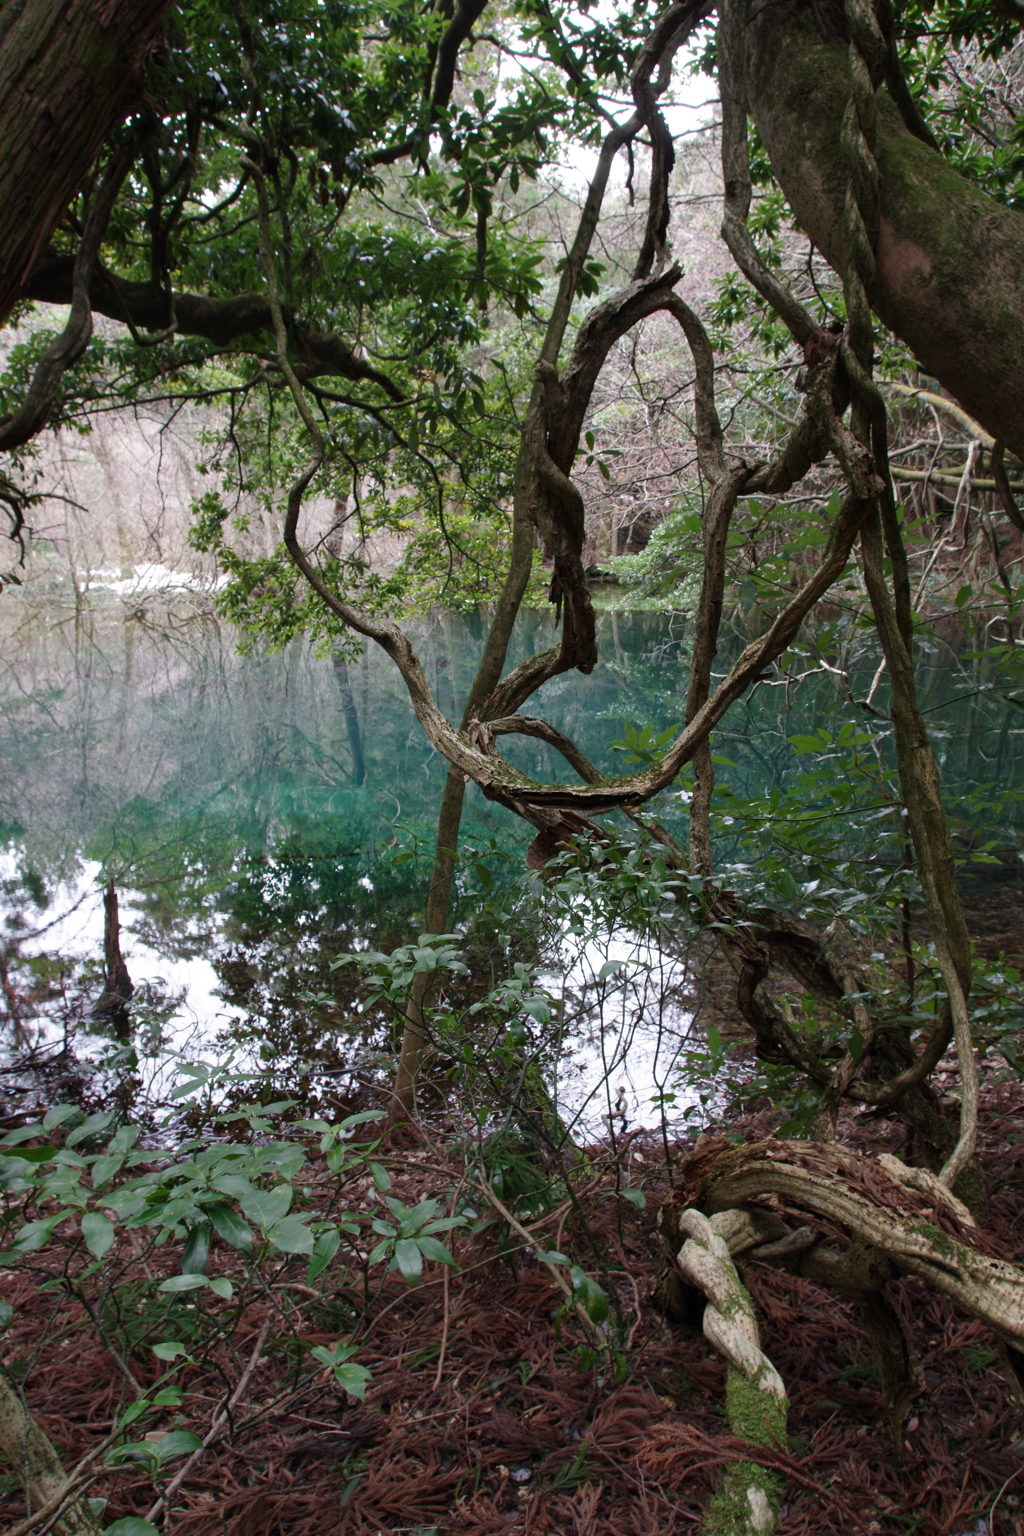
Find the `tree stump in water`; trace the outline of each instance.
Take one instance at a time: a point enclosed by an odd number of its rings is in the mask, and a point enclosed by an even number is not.
[[[129,1020],[127,1004],[135,990],[120,949],[120,927],[117,895],[114,880],[111,875],[104,891],[104,990],[93,1011],[94,1017],[108,1018],[113,1024],[119,1039],[127,1039]]]

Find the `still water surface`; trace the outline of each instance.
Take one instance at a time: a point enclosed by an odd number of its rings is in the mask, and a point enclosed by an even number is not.
[[[40,1090],[39,1063],[50,1062],[48,1096],[123,1076],[130,1046],[132,1092],[150,1100],[165,1097],[176,1061],[236,1057],[239,1065],[270,1065],[280,1091],[319,1092],[381,1081],[391,1042],[383,1020],[358,1015],[353,969],[330,971],[335,956],[364,946],[387,951],[417,933],[444,764],[428,746],[388,658],[373,651],[345,666],[296,643],[283,653],[239,656],[231,630],[195,611],[102,609],[66,622],[12,603],[7,611],[0,689],[0,983],[3,989],[3,1111],[10,1113]],[[595,1128],[617,1101],[631,1122],[651,1123],[651,1097],[672,1086],[672,1061],[688,1026],[686,958],[654,951],[625,932],[580,946],[565,934],[525,940],[522,870],[532,832],[470,790],[453,927],[464,933],[475,985],[501,978],[510,954],[536,962],[552,990],[587,996],[606,961],[622,961],[615,1007],[580,1009],[556,1079],[561,1101]],[[623,736],[623,720],[658,731],[680,720],[686,687],[687,621],[679,614],[602,615],[598,670],[552,680],[528,706],[570,734],[599,766],[623,771],[611,742]],[[734,708],[716,739],[721,781],[746,796],[784,789],[801,766],[789,738],[845,717],[864,719],[811,647]],[[960,801],[981,783],[1024,784],[1019,714],[993,691],[976,665],[936,642],[921,651],[919,673],[949,796]],[[417,624],[417,648],[442,708],[458,715],[485,627],[481,616],[441,613]],[[120,896],[123,954],[135,986],[129,1033],[92,1013],[102,992],[103,884],[112,875]],[[565,778],[565,768],[541,742],[503,739],[503,749],[538,777]],[[528,614],[519,629],[514,660],[551,640],[550,615]],[[858,698],[866,694],[875,658],[866,652],[850,675]],[[665,797],[662,815],[682,829],[684,809],[677,792]]]

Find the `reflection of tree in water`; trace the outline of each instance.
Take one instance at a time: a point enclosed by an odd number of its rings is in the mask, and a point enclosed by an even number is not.
[[[296,642],[280,655],[238,656],[233,637],[206,614],[87,612],[77,622],[37,622],[29,605],[14,599],[0,618],[9,628],[0,662],[0,840],[5,848],[0,887],[6,916],[0,943],[0,1014],[8,1063],[54,1076],[92,1074],[75,1095],[100,1094],[168,1051],[229,1050],[273,1066],[283,1093],[332,1082],[349,1093],[348,1069],[360,1051],[373,1077],[373,1051],[392,1049],[390,1020],[360,1013],[354,968],[330,969],[332,959],[360,945],[388,951],[419,931],[438,794],[445,767],[427,747],[386,659],[374,654],[340,664]],[[679,718],[689,628],[679,615],[620,614],[615,662],[602,665],[583,693],[574,677],[558,678],[541,693],[540,712],[573,735],[596,761],[615,769],[608,742],[622,719],[659,731]],[[238,1022],[204,1021],[194,1040],[183,1039],[180,996],[171,985],[140,987],[130,1001],[131,1040],[117,1040],[124,1023],[95,1012],[105,987],[101,924],[91,953],[68,955],[46,937],[58,888],[84,883],[96,902],[92,872],[116,882],[134,939],[147,947],[153,964],[209,961],[224,1011]],[[789,676],[769,676],[717,734],[722,789],[758,796],[802,770],[789,739],[797,701],[804,732],[850,713],[835,672],[817,666],[818,639],[810,635]],[[963,660],[935,643],[921,670],[949,794],[976,784],[980,762],[1005,784],[1020,778],[1015,717]],[[496,915],[523,867],[523,832],[472,791],[452,924],[465,930],[471,965],[465,994],[487,987],[508,961]],[[479,617],[449,614],[421,625],[417,643],[432,674],[456,700],[465,689]],[[538,778],[552,777],[545,744],[523,737],[511,749]],[[876,666],[853,638],[844,652],[859,697],[859,674]],[[520,648],[540,644],[545,616],[525,614]],[[662,813],[669,826],[685,812],[671,794]],[[535,942],[525,931],[518,940],[523,954]]]

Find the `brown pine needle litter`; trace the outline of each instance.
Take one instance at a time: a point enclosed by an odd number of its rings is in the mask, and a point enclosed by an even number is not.
[[[641,1137],[631,1143],[628,1184],[646,1190],[644,1211],[615,1197],[615,1161],[596,1147],[581,1204],[617,1297],[628,1347],[617,1385],[604,1358],[588,1366],[584,1330],[546,1269],[521,1245],[502,1258],[494,1227],[451,1234],[460,1269],[444,1285],[443,1265],[429,1264],[415,1286],[393,1273],[368,1308],[340,1256],[312,1287],[305,1284],[305,1260],[286,1262],[272,1296],[248,1303],[219,1355],[185,1371],[183,1409],[169,1408],[150,1434],[183,1427],[204,1440],[239,1380],[269,1319],[259,1360],[222,1434],[195,1462],[156,1520],[175,1536],[498,1536],[665,1536],[696,1531],[724,1465],[740,1457],[763,1461],[786,1475],[783,1535],[948,1536],[973,1529],[1000,1492],[996,1536],[1024,1533],[1017,1475],[1024,1465],[1024,1429],[986,1331],[914,1281],[901,1281],[892,1294],[912,1325],[925,1389],[900,1465],[889,1440],[867,1334],[856,1307],[805,1281],[756,1263],[743,1266],[759,1315],[763,1346],[784,1377],[791,1401],[789,1453],[756,1450],[730,1437],[724,1415],[725,1366],[697,1330],[668,1326],[652,1303],[656,1211],[669,1186],[659,1146]],[[70,1469],[110,1433],[130,1373],[143,1389],[161,1369],[145,1346],[120,1364],[103,1344],[84,1309],[58,1291],[37,1291],[38,1277],[9,1271],[2,1290],[16,1317],[4,1341],[4,1363]],[[1024,1259],[1024,1092],[1015,1085],[987,1086],[980,1157],[993,1189],[986,1230],[1010,1254]],[[387,1157],[394,1193],[409,1205],[432,1195],[446,1201],[463,1173],[454,1156],[418,1148]],[[100,1458],[85,1493],[108,1501],[100,1523],[152,1511],[155,1482],[133,1466],[107,1470]],[[310,1377],[310,1347],[347,1338],[362,1314],[358,1360],[374,1374],[364,1405],[339,1390],[329,1372]],[[570,1211],[561,1225],[539,1222],[536,1236],[596,1274],[592,1244]],[[859,1150],[900,1150],[898,1131],[854,1116],[841,1122],[840,1139]],[[148,1277],[125,1263],[119,1287],[176,1270],[181,1255],[170,1244],[151,1257]],[[8,1475],[0,1508],[5,1532],[25,1520],[24,1495]],[[751,1117],[728,1128],[752,1139],[768,1130],[767,1118]]]

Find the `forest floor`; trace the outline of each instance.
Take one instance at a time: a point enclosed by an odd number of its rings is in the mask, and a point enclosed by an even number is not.
[[[738,1455],[724,1418],[725,1366],[698,1331],[668,1326],[652,1304],[657,1209],[669,1186],[660,1146],[637,1136],[620,1158],[618,1177],[647,1194],[645,1210],[615,1197],[616,1167],[599,1147],[578,1192],[589,1235],[570,1207],[553,1211],[532,1226],[535,1235],[595,1271],[591,1239],[606,1258],[605,1283],[620,1311],[628,1371],[620,1384],[581,1358],[582,1331],[575,1317],[555,1318],[563,1297],[529,1251],[498,1255],[493,1226],[474,1236],[453,1234],[460,1271],[446,1279],[433,1264],[415,1286],[392,1274],[367,1312],[340,1266],[328,1270],[314,1289],[305,1285],[305,1260],[284,1263],[272,1299],[253,1299],[236,1320],[232,1342],[205,1367],[185,1367],[186,1412],[169,1413],[153,1434],[186,1427],[202,1437],[262,1334],[262,1348],[229,1437],[211,1446],[173,1497],[168,1529],[176,1536],[397,1536],[498,1536],[664,1536],[697,1530],[723,1465]],[[791,1394],[790,1455],[765,1455],[787,1478],[781,1533],[947,1536],[973,1530],[1000,1491],[997,1536],[1024,1532],[1024,1430],[998,1369],[987,1330],[914,1281],[899,1282],[894,1296],[916,1339],[924,1392],[900,1460],[888,1438],[867,1335],[856,1307],[809,1283],[752,1262],[744,1269],[760,1318],[764,1346]],[[3,1295],[16,1308],[4,1358],[69,1467],[107,1436],[124,1391],[123,1374],[74,1302],[14,1273],[4,1276]],[[1009,1254],[1024,1260],[1024,1093],[1016,1085],[987,1085],[980,1157],[993,1186],[988,1229]],[[447,1201],[461,1173],[453,1152],[420,1147],[387,1157],[395,1194],[409,1205],[430,1194]],[[374,1373],[364,1406],[309,1369],[308,1348],[347,1337],[360,1311],[359,1359]],[[128,1467],[102,1474],[87,1492],[110,1500],[103,1520],[147,1512],[155,1494],[152,1479]],[[842,1140],[866,1150],[899,1149],[899,1137],[877,1122],[851,1116],[841,1123]],[[8,1478],[0,1515],[5,1530],[24,1517],[24,1501]],[[145,1347],[129,1363],[143,1386],[159,1368]],[[728,1128],[751,1138],[765,1133],[768,1121],[754,1118]],[[156,1255],[153,1267],[173,1274],[180,1256],[167,1246]],[[127,1307],[140,1288],[129,1267],[118,1280]]]
[[[750,1452],[730,1437],[725,1417],[725,1366],[697,1329],[669,1326],[653,1304],[658,1254],[656,1215],[677,1164],[693,1145],[640,1132],[618,1147],[592,1146],[574,1174],[575,1199],[527,1223],[533,1241],[568,1255],[602,1283],[613,1302],[609,1330],[624,1361],[618,1373],[588,1358],[583,1329],[535,1254],[501,1224],[450,1234],[459,1270],[429,1263],[416,1285],[393,1273],[369,1295],[341,1257],[310,1287],[303,1260],[283,1260],[270,1296],[241,1290],[228,1341],[182,1372],[185,1402],[153,1426],[149,1439],[179,1427],[204,1437],[253,1356],[256,1360],[227,1432],[213,1442],[174,1494],[164,1529],[176,1536],[627,1536],[673,1536],[697,1531],[724,1464]],[[833,1293],[760,1263],[742,1267],[757,1308],[764,1346],[791,1395],[789,1454],[757,1453],[786,1478],[780,1536],[961,1536],[1024,1536],[1024,1423],[1010,1396],[988,1331],[912,1279],[893,1285],[893,1299],[915,1341],[923,1391],[899,1456],[890,1441],[868,1336],[858,1309]],[[106,1439],[125,1404],[126,1367],[144,1389],[161,1368],[146,1344],[117,1362],[74,1297],[21,1270],[0,1273],[1,1292],[16,1314],[2,1342],[2,1361],[70,1468]],[[979,1158],[992,1190],[986,1228],[1008,1256],[1024,1263],[1024,1087],[990,1078],[984,1087]],[[1024,955],[1024,894],[1014,873],[1000,872],[964,887],[972,930],[985,955]],[[466,1178],[459,1147],[428,1143],[383,1155],[395,1196],[410,1206],[429,1196],[448,1206]],[[130,1465],[100,1471],[85,1491],[108,1502],[101,1522],[147,1513],[157,1491],[151,1476]],[[111,1302],[126,1328],[160,1275],[177,1273],[182,1253],[170,1243],[146,1260],[121,1266]],[[309,1349],[352,1337],[373,1378],[362,1405],[310,1361]],[[839,1139],[862,1152],[903,1151],[903,1132],[892,1124],[853,1112],[840,1119]],[[11,1475],[0,1480],[0,1530],[25,1520],[24,1498]],[[767,1111],[716,1128],[749,1141],[771,1132]],[[356,1213],[377,1212],[377,1192],[366,1178],[347,1192]],[[715,991],[715,1013],[729,1013],[724,969]],[[232,1275],[238,1256],[217,1247],[217,1269]],[[616,1194],[621,1186],[645,1192],[643,1209]]]

